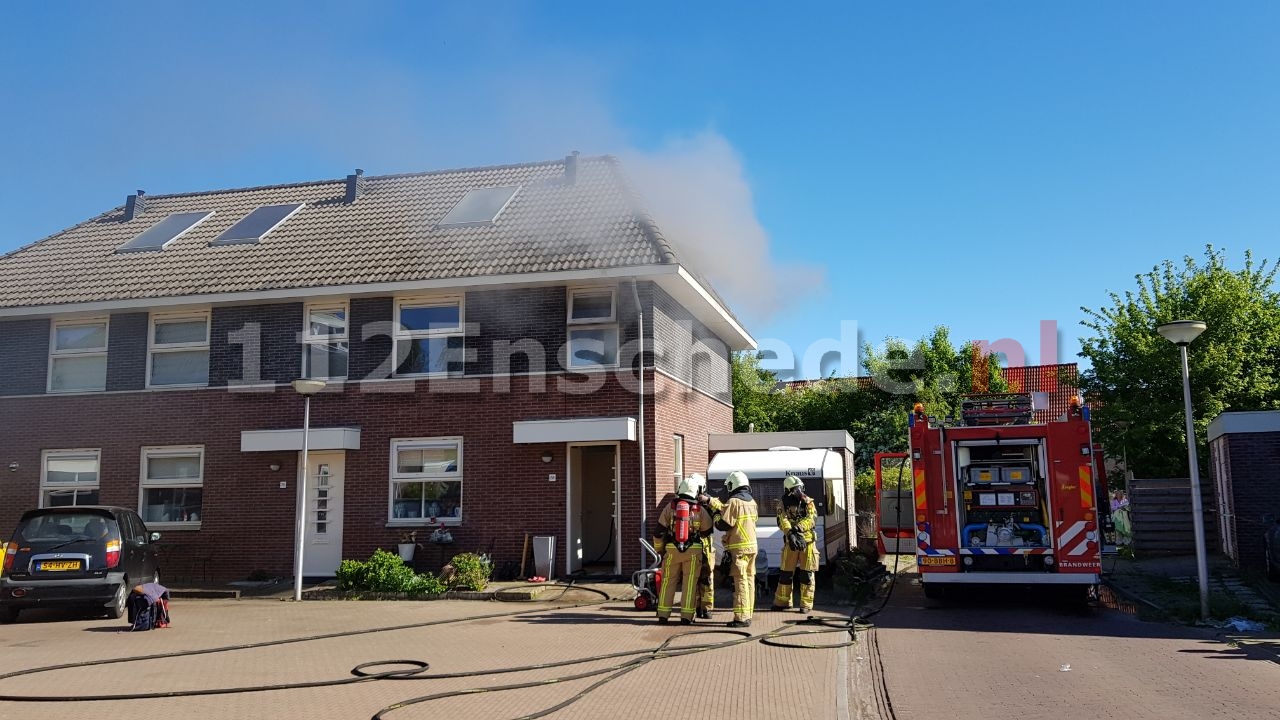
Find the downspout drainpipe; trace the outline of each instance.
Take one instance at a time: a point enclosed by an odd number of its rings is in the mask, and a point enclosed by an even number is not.
[[[632,278],[632,291],[637,310],[640,345],[639,384],[638,440],[640,477],[640,521],[641,537],[645,538],[647,531],[647,486],[645,432],[645,358],[644,351],[645,343],[643,310],[639,299],[636,279]],[[647,568],[649,564],[643,544],[640,553],[640,568]],[[620,511],[622,498],[618,498]]]

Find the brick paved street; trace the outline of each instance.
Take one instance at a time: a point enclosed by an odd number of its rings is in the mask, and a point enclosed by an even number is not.
[[[45,673],[0,681],[1,694],[86,694],[163,691],[343,679],[356,664],[382,659],[420,659],[431,663],[430,673],[474,671],[657,646],[662,640],[689,630],[677,624],[661,626],[649,615],[618,602],[587,608],[545,608],[529,614],[237,651]],[[204,648],[479,615],[536,610],[538,605],[471,601],[395,602],[282,602],[278,600],[241,599],[175,601],[173,628],[143,633],[120,632],[120,621],[86,620],[33,612],[17,624],[0,627],[0,672],[62,663]],[[696,655],[655,661],[627,674],[550,718],[669,718],[663,701],[678,701],[682,717],[776,718],[784,714],[817,719],[848,717],[845,690],[839,690],[841,650],[784,650],[753,642]],[[443,691],[550,678],[620,662],[624,659],[504,675],[445,680],[375,681],[338,687],[179,698],[58,704],[0,703],[0,717],[102,718],[122,716],[228,718],[366,718],[399,700]],[[552,706],[589,686],[594,678],[542,687],[451,699],[403,708],[388,714],[390,720],[435,717],[466,718],[514,718]],[[800,616],[762,611],[750,631],[762,634]],[[837,632],[802,641],[831,642],[848,636]],[[582,593],[565,600],[588,601],[594,598]],[[727,623],[731,614],[720,611],[716,619]],[[724,627],[719,623],[702,623],[700,628]]]
[[[1241,642],[1217,631],[1141,621],[1115,611],[1045,606],[1044,601],[1012,592],[1006,601],[927,601],[908,576],[903,577],[887,610],[876,617],[875,639],[883,666],[883,685],[897,720],[932,718],[980,719],[1035,718],[1107,720],[1232,718],[1246,720],[1280,717],[1280,655],[1276,645],[1252,637]]]

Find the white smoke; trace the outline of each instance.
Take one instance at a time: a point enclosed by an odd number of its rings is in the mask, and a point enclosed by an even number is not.
[[[625,173],[635,182],[664,236],[672,242],[678,254],[686,256],[690,268],[704,275],[744,318],[758,323],[767,321],[799,300],[798,295],[820,292],[826,284],[825,268],[774,256],[770,246],[770,236],[757,217],[751,185],[738,152],[724,136],[711,130],[673,140],[653,152],[630,150],[619,153]]]

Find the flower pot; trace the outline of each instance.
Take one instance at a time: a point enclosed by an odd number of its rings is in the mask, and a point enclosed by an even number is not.
[[[408,563],[412,562],[416,545],[415,543],[400,543],[398,546],[398,552],[402,560]]]

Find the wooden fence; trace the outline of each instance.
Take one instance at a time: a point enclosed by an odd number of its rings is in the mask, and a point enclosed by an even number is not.
[[[1190,482],[1188,478],[1166,479],[1135,479],[1130,479],[1128,491],[1134,552],[1139,556],[1195,554]],[[1206,542],[1209,550],[1214,552],[1218,536],[1213,485],[1201,477],[1201,490]]]

